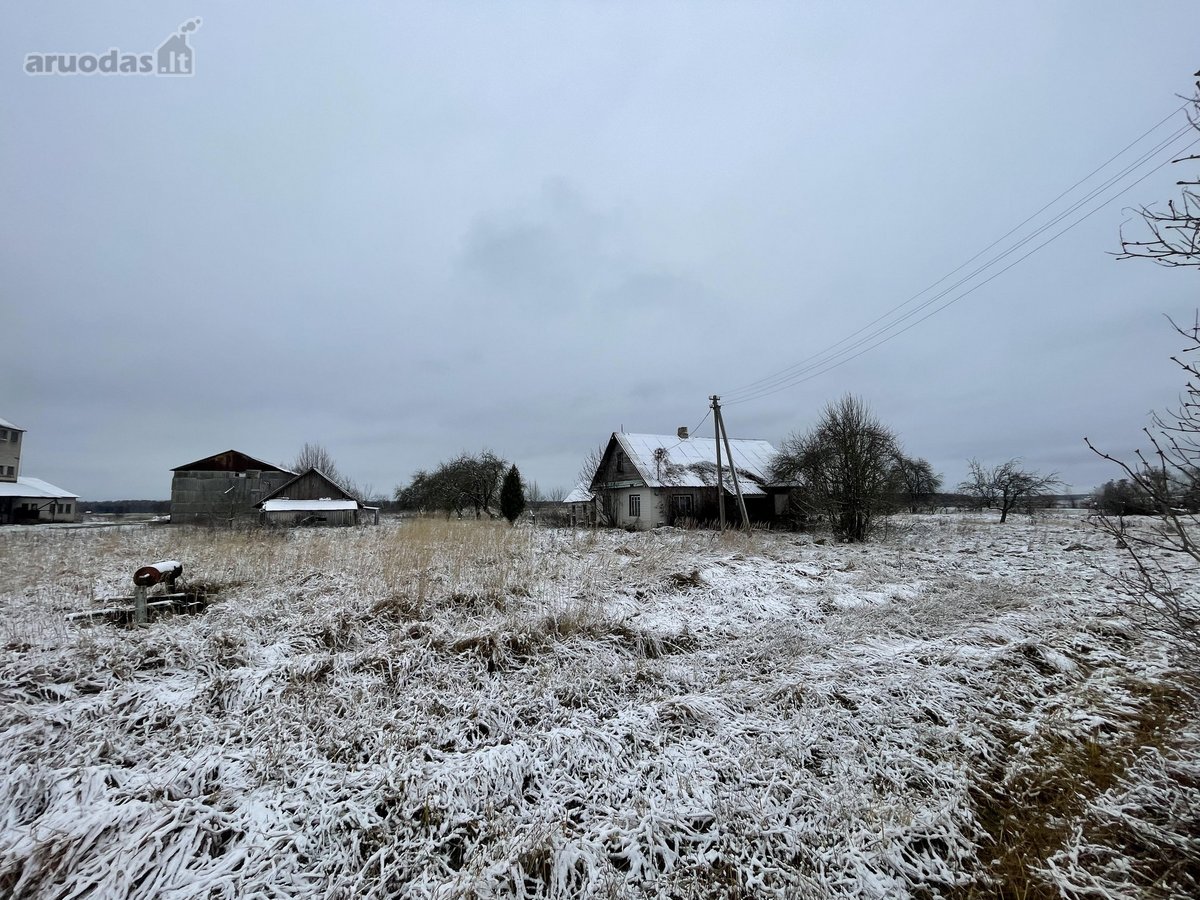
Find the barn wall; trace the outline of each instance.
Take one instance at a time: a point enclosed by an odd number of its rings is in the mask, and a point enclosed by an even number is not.
[[[298,510],[274,510],[262,513],[264,525],[283,527],[290,527],[299,525],[302,521],[314,515],[324,517],[325,521],[313,524],[324,526],[351,526],[358,523],[359,510],[328,510],[320,511]]]
[[[173,523],[217,524],[234,520],[254,519],[259,514],[253,505],[294,477],[286,472],[253,471],[244,473],[213,471],[174,472],[171,496],[171,519]]]

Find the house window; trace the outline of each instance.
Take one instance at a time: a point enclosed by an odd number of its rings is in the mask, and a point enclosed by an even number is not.
[[[623,451],[617,451],[616,458],[616,468],[618,473],[626,473],[628,470],[628,463],[626,455]]]
[[[693,495],[689,494],[683,495],[676,495],[672,497],[672,505],[675,515],[687,517],[692,515],[693,509]]]
[[[0,442],[7,442],[9,438],[9,434],[7,429],[0,429]]]
[[[631,494],[629,497],[629,518],[640,518],[641,500],[640,494]]]

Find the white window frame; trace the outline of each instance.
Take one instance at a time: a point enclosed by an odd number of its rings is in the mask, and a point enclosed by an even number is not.
[[[641,518],[641,495],[640,494],[629,494],[629,518]]]

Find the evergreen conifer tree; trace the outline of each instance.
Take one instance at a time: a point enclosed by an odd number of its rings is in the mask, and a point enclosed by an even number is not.
[[[503,481],[500,497],[501,512],[510,523],[515,523],[516,519],[521,515],[525,508],[524,490],[520,474],[514,463],[510,468]]]

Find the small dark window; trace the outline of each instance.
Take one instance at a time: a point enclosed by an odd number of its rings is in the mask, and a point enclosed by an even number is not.
[[[626,473],[628,470],[628,463],[626,455],[623,451],[617,451],[616,458],[616,469],[618,473]]]
[[[632,518],[640,518],[640,513],[641,502],[640,494],[631,494],[629,497],[629,516]]]

